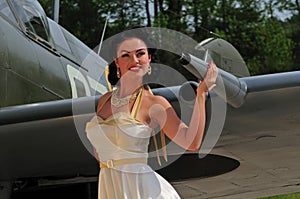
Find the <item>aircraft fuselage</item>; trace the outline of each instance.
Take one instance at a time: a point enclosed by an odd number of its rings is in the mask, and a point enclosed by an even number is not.
[[[63,99],[74,98],[107,92],[106,82],[102,79],[102,84],[98,83],[107,63],[92,51],[74,36],[50,19],[46,18],[49,28],[45,27],[45,33],[48,29],[49,36],[47,38],[37,31],[30,30],[27,24],[33,24],[32,19],[25,23],[21,15],[26,13],[13,8],[19,7],[22,8],[22,3],[18,3],[8,1],[8,3],[4,2],[0,11],[0,96],[0,107]]]

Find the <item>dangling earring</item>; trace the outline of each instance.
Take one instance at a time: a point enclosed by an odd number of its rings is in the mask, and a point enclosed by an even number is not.
[[[151,75],[152,70],[150,64],[148,67],[148,75]]]
[[[121,69],[117,68],[117,77],[120,78],[120,70]]]

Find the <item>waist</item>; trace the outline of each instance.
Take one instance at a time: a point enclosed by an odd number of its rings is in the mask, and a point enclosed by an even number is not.
[[[129,164],[133,164],[140,163],[147,164],[147,158],[129,158],[125,159],[113,160],[112,159],[105,161],[106,162],[100,161],[99,165],[100,163],[100,168],[114,168],[116,166],[124,165]]]

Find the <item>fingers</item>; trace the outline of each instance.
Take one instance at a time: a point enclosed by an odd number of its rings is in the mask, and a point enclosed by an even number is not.
[[[211,60],[208,64],[208,66],[206,74],[202,82],[200,79],[198,89],[203,92],[207,92],[211,90],[218,85],[216,85],[216,81],[218,74],[218,69],[214,62],[212,61]]]
[[[208,91],[212,90],[216,85],[216,81],[218,74],[218,70],[216,66],[213,61],[211,61],[208,63],[208,67],[206,75],[204,79],[205,85],[206,83],[207,91]]]
[[[210,61],[208,65],[208,71],[212,71],[212,74],[214,77],[217,76],[218,72],[217,68],[214,62],[212,61]]]
[[[215,86],[216,88],[216,84],[212,84],[208,89],[208,91],[212,90]]]

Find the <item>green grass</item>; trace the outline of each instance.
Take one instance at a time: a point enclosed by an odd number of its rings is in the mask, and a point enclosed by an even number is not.
[[[274,196],[267,197],[261,198],[258,199],[300,199],[300,192],[296,193],[282,195]]]

